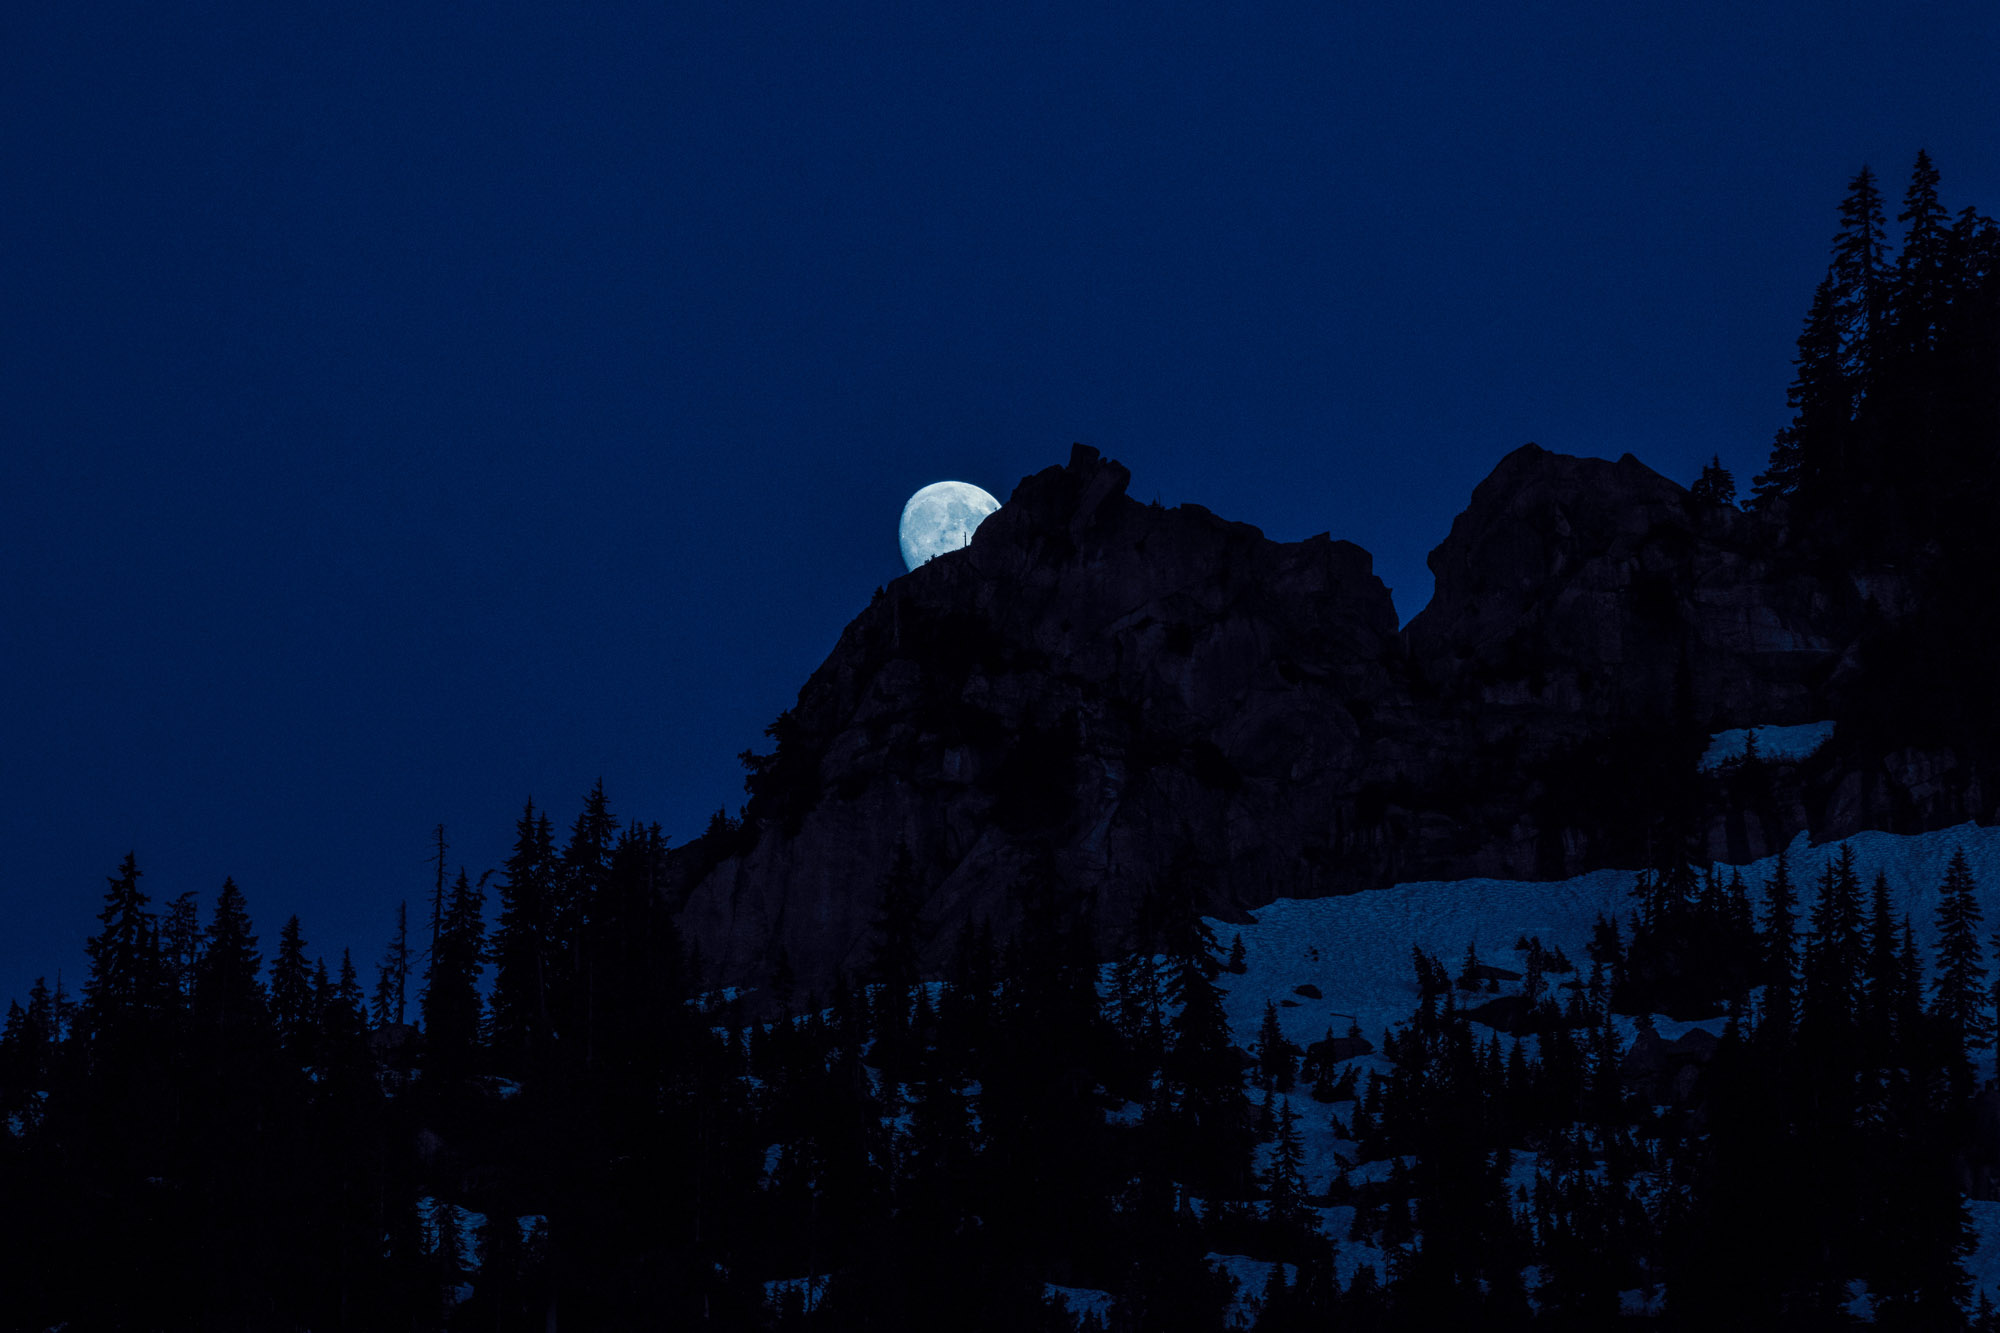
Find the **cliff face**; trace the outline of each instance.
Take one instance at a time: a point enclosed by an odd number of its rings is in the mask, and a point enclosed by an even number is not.
[[[1502,461],[1432,556],[1436,598],[1404,633],[1365,550],[1322,536],[1286,545],[1193,505],[1163,510],[1128,498],[1126,469],[1079,445],[1068,464],[1028,477],[967,547],[898,578],[852,623],[778,728],[779,748],[756,775],[745,827],[714,833],[677,853],[672,884],[683,928],[720,984],[756,984],[786,955],[802,988],[824,991],[838,970],[866,964],[882,882],[900,846],[909,849],[919,886],[928,964],[941,965],[964,925],[983,920],[1006,932],[1021,884],[1037,876],[1089,906],[1103,948],[1123,944],[1142,893],[1178,859],[1198,869],[1213,913],[1426,877],[1562,875],[1635,858],[1663,818],[1704,819],[1716,854],[1771,844],[1806,826],[1838,785],[1828,773],[1775,773],[1731,815],[1685,810],[1704,797],[1692,772],[1698,733],[1829,717],[1865,627],[1895,613],[1906,591],[1893,573],[1862,574],[1781,557],[1777,520],[1694,504],[1683,489],[1636,462],[1571,459],[1527,446]]]
[[[1096,905],[1098,927],[1109,940],[1127,929],[1140,892],[1182,851],[1217,872],[1215,907],[1262,902],[1282,893],[1328,893],[1378,882],[1383,857],[1357,844],[1350,809],[1368,757],[1386,730],[1410,729],[1395,611],[1364,550],[1322,538],[1282,545],[1194,506],[1160,510],[1128,498],[1126,469],[1079,447],[1068,465],[1027,478],[967,547],[899,578],[853,622],[802,692],[763,791],[752,803],[754,843],[697,872],[681,921],[725,979],[755,977],[783,945],[804,986],[824,987],[836,967],[865,962],[879,885],[899,843],[910,848],[928,901],[923,914],[935,961],[966,922],[985,918],[1004,930],[1023,877],[1045,875]]]

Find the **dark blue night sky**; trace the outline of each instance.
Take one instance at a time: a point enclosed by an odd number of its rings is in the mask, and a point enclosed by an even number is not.
[[[1852,171],[1871,162],[1896,199],[1919,146],[1939,161],[1948,206],[2000,207],[1994,5],[1023,5],[84,5],[15,0],[0,19],[0,715],[0,1000],[60,967],[74,985],[107,873],[132,848],[157,899],[238,878],[268,949],[294,910],[314,947],[373,967],[398,899],[426,893],[429,828],[441,820],[473,872],[498,864],[529,794],[565,821],[600,775],[617,807],[685,838],[741,794],[737,763],[877,586],[900,573],[894,520],[915,487],[955,476],[1001,495],[1084,440],[1130,465],[1139,499],[1193,500],[1287,540],[1326,530],[1368,546],[1406,619],[1429,595],[1423,558],[1492,463],[1521,442],[1612,458],[1628,450],[1684,482],[1715,452],[1747,482],[1782,420],[1792,345]]]

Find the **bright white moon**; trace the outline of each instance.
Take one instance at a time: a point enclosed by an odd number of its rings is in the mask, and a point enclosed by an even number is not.
[[[901,551],[907,567],[912,570],[937,555],[966,547],[979,524],[1000,507],[1000,503],[983,489],[965,482],[943,481],[924,486],[913,495],[903,508],[899,530]]]

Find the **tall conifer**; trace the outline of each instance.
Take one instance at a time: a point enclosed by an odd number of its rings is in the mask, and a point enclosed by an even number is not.
[[[1936,350],[1948,300],[1947,281],[1951,221],[1936,192],[1940,177],[1927,152],[1919,150],[1898,221],[1905,225],[1905,237],[1893,277],[1893,312],[1895,352],[1901,357],[1923,357]]]
[[[446,1080],[468,1073],[481,1036],[481,1002],[478,987],[484,957],[483,889],[472,882],[462,867],[447,900],[422,999],[427,1059],[433,1072]]]
[[[1978,929],[1982,919],[1973,878],[1962,847],[1955,850],[1941,886],[1937,915],[1938,939],[1931,1011],[1961,1087],[1970,1079],[1971,1052],[1991,1043],[1991,1021],[1988,1015],[1984,966]]]
[[[558,966],[555,914],[557,862],[549,819],[538,815],[530,799],[516,823],[516,839],[499,889],[500,909],[489,954],[496,970],[491,998],[491,1032],[496,1055],[511,1069],[531,1068],[545,1054],[551,1035],[549,987]]]
[[[271,966],[270,1008],[280,1039],[288,1053],[301,1062],[309,1059],[313,1038],[313,983],[300,921],[294,913],[282,927],[278,949]]]
[[[408,937],[407,901],[399,902],[396,929],[379,968],[373,1006],[375,1022],[379,1025],[393,1024],[402,1025],[406,1022],[407,985],[413,967]]]
[[[1787,852],[1781,849],[1765,889],[1766,982],[1763,1019],[1758,1026],[1758,1035],[1782,1048],[1791,1044],[1798,1020],[1798,953],[1796,937],[1796,892],[1791,882]]]
[[[104,906],[97,917],[103,929],[85,942],[91,963],[84,991],[84,1007],[93,1035],[147,1020],[159,1011],[166,979],[159,954],[155,922],[146,909],[150,900],[137,884],[142,875],[134,855],[127,853],[116,876],[109,877]]]

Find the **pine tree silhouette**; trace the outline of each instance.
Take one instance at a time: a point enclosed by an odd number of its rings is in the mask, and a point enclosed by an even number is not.
[[[538,815],[530,799],[516,823],[516,838],[499,891],[500,911],[489,954],[495,970],[491,1002],[491,1041],[502,1067],[514,1072],[534,1071],[549,1056],[553,1033],[550,997],[551,985],[563,963],[555,922],[558,866],[551,823],[545,814]]]
[[[104,907],[97,917],[103,929],[85,943],[91,962],[84,990],[84,1016],[94,1040],[141,1032],[162,1010],[166,977],[159,950],[156,923],[146,909],[150,900],[139,888],[140,873],[134,855],[127,853],[117,875],[109,878]]]
[[[1791,1043],[1798,1020],[1798,950],[1796,938],[1796,893],[1791,882],[1787,852],[1781,848],[1765,889],[1766,988],[1762,1021],[1757,1025],[1760,1038],[1782,1049]]]
[[[373,1004],[374,1018],[377,1024],[405,1025],[408,981],[412,970],[412,960],[408,937],[407,900],[398,904],[396,929],[379,968]]]
[[[1987,1006],[1986,975],[1979,932],[1982,915],[1976,896],[1976,886],[1962,847],[1955,850],[1941,886],[1937,918],[1939,938],[1930,1014],[1945,1045],[1955,1086],[1962,1093],[1970,1091],[1972,1052],[1992,1044],[1992,1023]]]
[[[422,996],[426,1078],[448,1089],[454,1082],[470,1074],[481,1043],[481,1000],[478,988],[484,957],[483,892],[461,868],[448,898]]]
[[[299,918],[294,913],[281,929],[279,946],[271,966],[270,1007],[280,1040],[288,1054],[299,1064],[309,1059],[315,1035],[313,985],[312,975],[305,956],[306,947]]]

